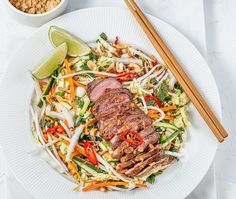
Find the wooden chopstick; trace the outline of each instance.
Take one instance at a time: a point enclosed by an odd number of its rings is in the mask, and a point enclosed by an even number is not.
[[[228,136],[227,132],[225,130],[218,120],[215,115],[211,110],[207,103],[206,102],[202,97],[194,85],[188,77],[169,49],[161,38],[156,31],[152,25],[149,21],[144,14],[137,5],[134,0],[130,0],[130,2],[131,4],[140,16],[145,24],[156,39],[159,44],[163,50],[169,58],[182,77],[193,92],[198,100],[201,102],[202,106],[211,118],[217,127],[224,138]]]
[[[181,67],[161,38],[155,30],[151,24],[142,12],[134,1],[135,0],[125,0],[125,2],[132,13],[146,34],[152,43],[155,48],[158,52],[167,66],[173,74],[184,90],[207,124],[212,131],[220,142],[224,141],[224,137],[227,137],[227,133],[216,117],[207,104],[196,88]]]

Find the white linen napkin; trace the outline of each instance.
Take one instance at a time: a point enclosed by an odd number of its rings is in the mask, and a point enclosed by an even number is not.
[[[203,4],[203,0],[168,0],[164,1],[160,0],[150,0],[142,1],[137,1],[144,11],[158,17],[159,18],[174,26],[186,36],[189,38],[202,54],[204,56],[206,55],[205,34],[204,9]],[[10,57],[22,43],[35,29],[35,28],[24,26],[15,22],[4,12],[3,7],[0,1],[0,27],[5,27],[0,30],[0,37],[5,42],[0,48],[0,59],[4,61],[4,57]],[[14,177],[9,168],[7,170],[6,162],[0,148],[0,192],[5,194],[5,199],[14,199],[18,198],[33,199],[21,186]],[[216,199],[216,195],[214,175],[214,169],[213,165],[202,182],[187,199],[196,199],[205,197],[207,199]],[[122,0],[112,0],[114,1],[106,0],[70,0],[69,6],[67,12],[81,8],[99,6],[125,6]],[[1,80],[1,74],[6,70],[0,65],[0,82]],[[5,187],[3,187],[2,179],[4,179],[4,183]],[[6,173],[1,177],[1,173]],[[7,63],[4,64],[6,67]]]

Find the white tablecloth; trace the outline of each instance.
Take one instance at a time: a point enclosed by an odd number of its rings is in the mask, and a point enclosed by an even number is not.
[[[230,70],[230,63],[236,62],[235,60],[230,60],[235,55],[229,53],[227,57],[231,62],[227,62],[224,58],[225,50],[230,46],[232,50],[236,47],[233,43],[233,32],[228,31],[229,25],[236,30],[235,26],[232,22],[233,12],[236,5],[234,0],[206,0],[205,3],[201,0],[149,0],[143,1],[139,0],[140,5],[144,11],[160,18],[177,28],[181,32],[192,41],[192,42],[204,56],[208,55],[211,68],[218,84],[219,89],[221,93],[223,108],[223,118],[226,125],[231,132],[235,132],[234,120],[233,113],[235,113],[235,106],[230,106],[235,100],[235,94],[232,98],[229,88],[233,91],[235,85],[233,80],[236,75],[236,71]],[[234,170],[236,162],[235,155],[233,151],[234,145],[230,144],[236,139],[232,136],[227,140],[225,144],[220,147],[216,158],[216,171],[217,181],[215,177],[214,167],[212,166],[207,175],[200,184],[188,198],[195,199],[201,198],[212,199],[216,198],[215,182],[217,182],[218,198],[231,199],[235,194],[235,189],[234,184],[236,180],[236,176],[232,174]],[[36,30],[35,28],[24,26],[10,19],[4,9],[0,1],[0,36],[1,40],[0,51],[0,57],[1,61],[0,70],[0,80],[7,66],[8,58],[13,55],[25,39]],[[31,198],[19,185],[9,171],[3,157],[3,154],[0,148],[0,193],[4,193],[6,199],[21,198]],[[124,6],[123,1],[119,0],[70,0],[69,6],[66,12],[82,8],[96,6]],[[226,40],[218,34],[222,34],[228,36]],[[233,162],[234,159],[235,164],[224,164],[224,162]],[[224,156],[225,152],[229,153],[233,156]],[[206,22],[205,24],[204,11],[206,16]],[[206,34],[207,36],[207,49],[206,46]],[[227,166],[227,170],[223,169]]]

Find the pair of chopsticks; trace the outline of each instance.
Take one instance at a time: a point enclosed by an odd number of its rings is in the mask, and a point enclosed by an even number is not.
[[[143,30],[165,63],[174,76],[188,96],[198,111],[218,140],[219,142],[223,142],[228,135],[228,134],[215,115],[210,108],[197,89],[184,71],[171,52],[159,35],[154,28],[147,18],[140,9],[134,0],[124,0],[129,9],[132,13]]]

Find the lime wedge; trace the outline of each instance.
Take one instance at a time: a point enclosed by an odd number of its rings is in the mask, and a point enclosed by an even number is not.
[[[32,75],[38,79],[44,79],[48,77],[52,74],[54,70],[58,68],[58,66],[62,64],[67,55],[67,47],[66,43],[64,43],[52,50],[50,54],[50,55],[44,59],[44,60],[32,73]]]
[[[83,56],[88,54],[92,51],[91,50],[86,43],[79,38],[63,29],[56,26],[51,26],[49,30],[49,37],[50,41],[54,47],[56,47],[63,43],[66,43],[68,47],[68,55],[71,56],[75,57],[76,56]]]

